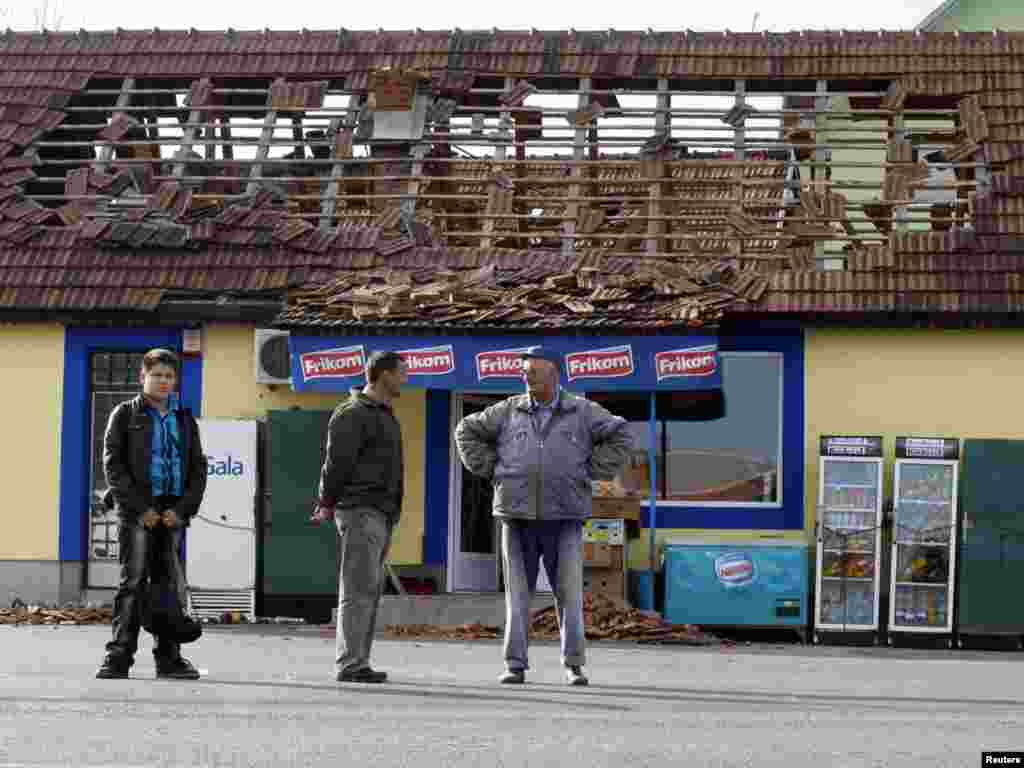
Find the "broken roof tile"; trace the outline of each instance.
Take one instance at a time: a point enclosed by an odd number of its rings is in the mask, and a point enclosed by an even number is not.
[[[114,142],[121,140],[133,130],[140,126],[139,121],[127,114],[122,112],[116,112],[107,126],[98,133],[98,138],[103,141]]]

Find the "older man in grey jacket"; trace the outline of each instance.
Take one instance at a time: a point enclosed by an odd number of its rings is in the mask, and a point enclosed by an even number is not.
[[[559,389],[559,357],[541,347],[532,347],[522,356],[527,393],[509,398],[460,421],[454,438],[463,464],[473,474],[492,480],[494,487],[493,515],[501,521],[501,543],[505,577],[506,617],[504,644],[505,670],[499,682],[511,684],[524,683],[528,660],[529,604],[536,587],[540,559],[554,588],[561,635],[561,658],[569,685],[586,685],[582,591],[582,525],[592,512],[592,479],[611,479],[629,456],[633,441],[625,420],[613,415],[600,405]]]

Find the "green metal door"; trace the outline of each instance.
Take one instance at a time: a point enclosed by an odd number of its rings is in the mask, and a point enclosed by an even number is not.
[[[268,411],[266,430],[265,475],[266,480],[262,545],[262,565],[263,613],[269,616],[298,616],[317,622],[329,620],[337,594],[338,566],[336,528],[332,525],[312,526],[309,521],[313,508],[331,411]]]
[[[1024,634],[1024,601],[1020,600],[1016,590],[1024,580],[1024,497],[1021,493],[1021,476],[1024,471],[1024,441],[1006,440],[965,440],[961,481],[962,532],[959,558],[958,629],[963,634]]]

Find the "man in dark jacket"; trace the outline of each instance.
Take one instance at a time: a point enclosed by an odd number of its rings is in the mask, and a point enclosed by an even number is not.
[[[393,352],[378,352],[371,355],[367,365],[367,386],[338,405],[329,421],[327,442],[315,516],[319,520],[335,519],[340,536],[340,583],[336,636],[336,679],[340,682],[383,683],[387,673],[372,669],[369,663],[378,607],[385,581],[385,565],[394,529],[400,517],[404,485],[401,427],[392,409],[392,401],[401,395],[401,386],[407,381],[407,367],[401,356]]]
[[[530,596],[535,591],[540,558],[554,589],[561,636],[561,658],[568,684],[580,686],[589,684],[581,669],[585,662],[582,593],[582,523],[592,512],[592,479],[612,479],[632,451],[632,438],[626,421],[593,402],[559,389],[559,357],[537,346],[523,354],[523,369],[528,394],[511,397],[463,420],[456,426],[455,441],[463,464],[471,472],[494,483],[493,515],[501,521],[501,542],[506,591],[505,672],[499,679],[501,683],[522,684],[528,667],[527,652]]]
[[[207,462],[201,443],[198,425],[190,411],[179,404],[176,388],[180,367],[178,357],[167,349],[154,349],[144,354],[141,373],[142,395],[118,405],[110,416],[104,438],[104,473],[119,516],[119,558],[122,573],[114,605],[113,638],[106,646],[107,654],[96,676],[102,679],[128,678],[137,647],[145,588],[150,579],[159,579],[177,591],[180,603],[185,606],[185,580],[179,551],[184,530],[201,505],[207,482]],[[198,679],[199,673],[180,653],[180,646],[172,636],[157,636],[154,652],[158,679]]]

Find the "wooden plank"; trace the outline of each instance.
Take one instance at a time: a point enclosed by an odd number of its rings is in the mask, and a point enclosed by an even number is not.
[[[495,159],[499,172],[504,172],[504,163],[507,159],[507,148],[505,142],[511,138],[511,112],[507,110],[502,110],[499,117],[499,142],[495,147]],[[489,236],[496,226],[506,227],[510,220],[502,219],[499,225],[494,218],[485,218],[481,225],[486,237],[481,238],[481,248],[488,249],[493,247],[493,239]],[[515,87],[515,80],[511,77],[506,77],[504,83],[504,93],[508,93]],[[512,219],[512,225],[518,228],[518,224]]]
[[[573,201],[566,206],[561,227],[562,235],[562,254],[567,255],[575,254],[575,235],[580,206],[578,202]],[[574,161],[582,161],[586,159],[585,145],[589,126],[577,127],[574,133],[573,152]],[[588,108],[590,102],[591,78],[585,77],[580,79],[580,90],[577,103],[577,110],[584,110]],[[569,188],[569,198],[578,198],[581,193],[581,187],[578,181]],[[581,165],[574,165],[572,171],[572,177],[577,180],[583,177],[585,170]]]
[[[669,112],[671,105],[671,95],[668,91],[668,80],[663,78],[657,82],[658,93],[656,100],[655,135],[670,136],[671,128],[671,116]],[[647,226],[647,232],[648,238],[645,242],[645,250],[648,255],[654,255],[664,248],[664,240],[661,236],[667,228],[665,224],[658,219],[649,219]],[[648,187],[648,215],[654,217],[660,217],[662,213],[662,199],[663,184],[660,180],[656,182],[651,182]]]
[[[335,143],[335,147],[332,151],[332,158],[336,161],[332,164],[330,180],[321,207],[320,228],[329,228],[336,214],[339,185],[344,173],[344,164],[338,161],[346,159],[338,156],[337,147],[337,135],[339,131],[354,131],[358,119],[359,95],[353,94],[349,97],[347,110],[344,118],[340,119],[336,118],[331,121],[327,136]]]
[[[743,185],[744,173],[744,166],[739,165],[732,167],[732,174],[734,183],[733,192],[737,200],[736,211],[742,215],[744,200],[744,189]],[[741,162],[746,160],[745,137],[746,139],[745,120],[734,128],[734,159]],[[736,231],[729,244],[734,267],[738,268],[743,255],[743,246],[742,233]],[[736,106],[741,108],[746,105],[746,80],[736,80],[734,102]]]
[[[263,168],[262,162],[268,158],[271,144],[273,137],[278,115],[277,111],[269,108],[264,121],[255,161],[250,167],[249,178],[254,179],[261,176]],[[256,181],[249,181],[246,188],[246,195],[255,194],[260,183]]]
[[[121,111],[130,106],[132,95],[130,91],[134,90],[135,80],[132,76],[123,80],[121,92],[117,100],[114,112]],[[105,172],[107,166],[113,158],[114,148],[113,144],[107,144],[100,149],[98,161],[95,167],[97,171],[101,173]]]

